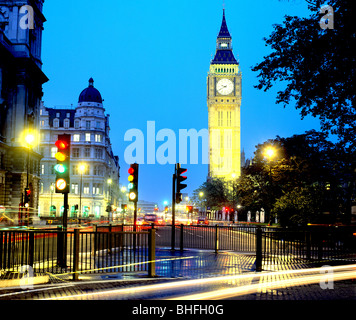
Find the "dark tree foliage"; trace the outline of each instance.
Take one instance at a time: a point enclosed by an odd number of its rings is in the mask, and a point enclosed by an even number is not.
[[[317,0],[309,0],[310,17],[304,18],[293,16],[286,16],[282,24],[276,24],[272,33],[265,41],[272,51],[264,60],[252,68],[253,71],[258,72],[259,84],[254,87],[267,92],[275,83],[284,83],[286,87],[277,93],[276,102],[286,106],[295,100],[295,107],[300,110],[301,118],[311,115],[320,119],[321,127],[324,132],[338,135],[343,148],[348,147],[355,148],[356,120],[356,81],[355,77],[356,63],[355,51],[356,43],[354,4],[354,0],[331,0],[327,2],[334,10],[334,29],[321,29],[319,22],[326,13],[320,13],[320,9],[325,2]]]
[[[238,202],[243,206],[245,211],[255,212],[263,207],[266,211],[269,218],[277,217],[282,225],[292,225],[321,222],[325,223],[346,222],[349,217],[352,194],[355,189],[353,183],[356,179],[355,171],[349,170],[344,161],[340,162],[339,158],[343,159],[352,158],[336,145],[327,140],[327,134],[312,130],[300,135],[284,138],[278,137],[256,146],[255,156],[251,165],[243,169],[242,175],[238,182]],[[271,145],[276,151],[275,157],[269,160],[265,155],[265,149]]]

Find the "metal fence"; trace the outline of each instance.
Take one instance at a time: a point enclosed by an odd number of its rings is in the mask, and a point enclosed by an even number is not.
[[[74,278],[80,273],[132,272],[145,271],[154,276],[155,266],[155,247],[165,247],[172,248],[172,225],[152,226],[112,225],[106,226],[94,226],[93,230],[87,231],[76,229],[72,231],[63,231],[59,229],[18,231],[0,230],[0,270],[5,271],[21,272],[22,266],[31,266],[36,273],[72,273]],[[297,261],[305,261],[342,263],[356,260],[356,233],[351,228],[327,228],[298,230],[240,225],[221,226],[201,225],[175,225],[174,249],[182,250],[189,248],[212,250],[228,250],[256,255],[256,269],[261,270],[263,265],[288,263]]]
[[[339,263],[356,261],[356,235],[350,228],[343,228],[339,229],[310,230],[292,231],[283,230],[270,232],[271,231],[263,231],[261,240],[262,244],[263,260],[263,264],[272,264],[285,263],[289,261],[296,260],[319,262],[327,262]]]
[[[0,231],[0,271],[23,272],[23,266],[29,266],[37,273],[71,273],[75,279],[79,273],[94,273],[140,271],[147,271],[150,275],[154,275],[155,245],[155,229],[144,232],[115,232],[95,231],[82,231],[75,229],[71,231],[52,230],[48,231]]]

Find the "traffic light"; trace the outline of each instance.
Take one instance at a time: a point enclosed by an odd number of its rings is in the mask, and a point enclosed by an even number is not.
[[[188,213],[193,213],[193,206],[187,206],[186,209]]]
[[[29,206],[29,205],[31,198],[31,190],[29,188],[25,188],[24,200],[24,204],[25,206]]]
[[[129,175],[128,179],[129,183],[128,187],[129,191],[129,200],[133,202],[137,202],[138,200],[138,165],[136,162],[135,164],[131,164],[129,169],[128,171]]]
[[[56,160],[57,158],[57,163],[54,168],[56,175],[56,184],[55,182],[56,193],[69,193],[70,179],[69,171],[70,165],[70,134],[61,134],[63,135],[58,135],[58,139],[55,144],[58,150],[58,151],[55,155]]]
[[[179,163],[177,163],[176,166],[176,198],[176,203],[179,204],[182,200],[182,195],[181,190],[187,187],[187,184],[186,184],[181,183],[187,179],[187,178],[188,177],[184,176],[181,175],[187,171],[187,169],[181,167]]]

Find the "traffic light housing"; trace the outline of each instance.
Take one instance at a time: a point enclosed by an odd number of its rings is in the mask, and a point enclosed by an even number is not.
[[[25,188],[24,200],[24,204],[25,206],[27,205],[28,207],[31,200],[31,190],[29,188]]]
[[[193,213],[193,206],[187,206],[186,209],[188,213]]]
[[[58,135],[58,139],[55,144],[57,148],[58,152],[54,155],[57,160],[57,163],[54,168],[56,175],[56,184],[55,182],[56,193],[69,193],[70,189],[70,144],[71,136],[68,134],[61,134],[63,135]]]
[[[181,183],[187,179],[187,178],[188,177],[181,175],[187,171],[187,169],[185,168],[181,168],[180,164],[178,162],[176,165],[176,194],[175,199],[176,197],[176,203],[179,204],[182,200],[182,195],[181,190],[182,190],[187,187],[187,184],[186,184]]]
[[[138,165],[136,162],[135,164],[131,164],[129,169],[128,171],[129,175],[128,179],[129,183],[128,187],[129,191],[129,200],[132,202],[137,202],[138,200]]]

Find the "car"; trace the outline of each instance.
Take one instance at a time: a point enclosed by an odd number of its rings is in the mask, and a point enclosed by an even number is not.
[[[209,223],[209,222],[208,218],[204,216],[200,216],[199,218],[198,216],[197,223],[199,225],[208,225]]]
[[[157,217],[156,222],[155,220],[155,225],[163,226],[167,225],[166,224],[165,220],[161,217]]]

